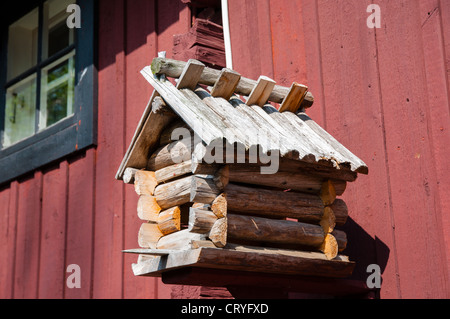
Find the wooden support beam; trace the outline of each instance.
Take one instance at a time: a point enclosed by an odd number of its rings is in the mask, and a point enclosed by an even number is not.
[[[323,215],[324,206],[319,196],[315,195],[293,192],[285,192],[281,190],[275,190],[251,187],[231,183],[225,188],[228,210],[238,212],[243,214],[274,218],[285,218],[285,217],[298,219],[299,221],[318,224],[321,220]]]
[[[214,85],[211,91],[211,96],[216,97],[222,97],[228,101],[234,93],[237,86],[240,80],[241,76],[240,74],[230,69],[224,68],[221,72]]]
[[[180,209],[179,205],[174,207],[170,208],[161,212],[158,217],[157,220],[158,227],[161,232],[165,235],[167,235],[180,230],[181,228],[181,218]]]
[[[276,82],[273,80],[265,76],[260,76],[257,82],[257,83],[250,94],[246,103],[248,105],[255,105],[262,106],[267,103],[267,102],[272,91],[275,86]]]
[[[286,172],[280,171],[274,174],[261,174],[259,168],[248,165],[230,165],[229,178],[230,182],[276,187],[284,190],[289,189],[315,194],[320,194],[324,178],[309,175],[290,172]],[[337,195],[341,195],[344,193],[346,186],[346,182],[341,180],[332,180]]]
[[[192,176],[188,176],[168,183],[158,185],[155,190],[154,194],[157,202],[159,206],[163,209],[167,209],[175,206],[179,206],[189,202],[191,193]]]
[[[155,172],[151,171],[140,170],[135,172],[134,180],[135,180],[134,184],[135,190],[138,195],[153,195],[155,189],[158,184],[158,183],[155,176]]]
[[[140,228],[138,235],[138,245],[143,248],[148,248],[155,249],[157,248],[157,244],[161,237],[163,237],[163,233],[159,230],[158,225],[154,223],[143,223]]]
[[[158,204],[155,197],[147,194],[143,194],[139,196],[139,197],[137,205],[137,213],[138,217],[142,220],[154,222],[156,222],[158,219],[159,214],[161,210],[161,208]]]
[[[189,214],[189,228],[188,226],[189,231],[196,233],[205,234],[209,233],[212,227],[218,218],[213,212],[209,210],[205,210],[191,207]]]
[[[283,112],[288,111],[293,113],[297,112],[301,105],[308,89],[309,88],[305,86],[294,82],[289,90],[289,92],[284,99],[279,109],[279,112]]]
[[[159,74],[164,74],[169,77],[176,78],[180,77],[186,63],[186,62],[163,58],[154,58],[151,65],[151,72],[156,75]],[[244,96],[249,96],[258,81],[242,77],[241,78],[235,90],[235,93]],[[204,84],[209,86],[213,86],[217,80],[221,71],[206,67],[203,72],[199,82],[200,84]],[[269,97],[269,101],[277,103],[282,103],[286,96],[289,92],[289,88],[277,85],[276,84],[273,90]],[[300,108],[307,108],[313,105],[314,101],[313,95],[308,91]]]
[[[156,171],[155,173],[155,177],[158,184],[164,183],[173,179],[189,174],[191,174],[191,160],[190,160],[177,164],[171,165]]]
[[[189,59],[184,68],[176,86],[179,89],[187,89],[194,90],[198,83],[201,77],[205,65],[199,61],[193,59]]]
[[[324,239],[324,233],[321,227],[316,225],[285,220],[277,220],[251,216],[245,216],[233,214],[227,214],[228,223],[227,240],[231,242],[243,240],[258,243],[262,243],[299,245],[317,248],[321,246]]]

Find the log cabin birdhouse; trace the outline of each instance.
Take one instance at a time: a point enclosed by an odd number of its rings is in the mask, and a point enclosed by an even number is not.
[[[140,255],[132,266],[135,275],[158,276],[165,272],[185,267],[194,267],[282,274],[342,278],[351,275],[355,263],[341,253],[347,245],[346,233],[335,228],[345,223],[348,216],[347,205],[338,197],[344,193],[347,183],[355,181],[358,173],[368,174],[367,166],[310,118],[304,111],[313,104],[313,96],[304,85],[293,83],[291,87],[278,86],[271,78],[263,76],[256,80],[247,79],[231,69],[214,70],[195,60],[184,62],[156,57],[150,66],[144,68],[141,73],[153,87],[154,91],[115,178],[133,185],[138,195],[137,213],[142,222],[138,236],[139,248],[124,251]]]

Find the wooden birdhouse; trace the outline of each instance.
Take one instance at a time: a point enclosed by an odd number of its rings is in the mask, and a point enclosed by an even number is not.
[[[348,215],[347,205],[339,197],[344,193],[347,183],[355,181],[358,173],[368,174],[367,166],[310,118],[304,111],[313,104],[313,96],[304,85],[293,83],[291,87],[278,86],[269,78],[262,76],[256,80],[247,79],[231,69],[214,70],[195,60],[184,62],[156,57],[150,66],[144,68],[141,73],[153,87],[154,91],[115,178],[133,185],[138,195],[137,213],[142,222],[138,236],[139,248],[125,251],[139,255],[137,262],[132,267],[135,275],[155,276],[184,267],[193,267],[291,275],[318,276],[341,278],[350,276],[355,264],[341,253],[347,244],[347,234],[335,228],[346,223]]]

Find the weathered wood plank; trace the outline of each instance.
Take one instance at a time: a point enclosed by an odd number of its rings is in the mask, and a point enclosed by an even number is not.
[[[245,247],[241,249],[227,249],[209,248],[203,247],[195,250],[179,251],[172,253],[167,256],[157,257],[147,260],[144,262],[132,265],[133,271],[135,275],[159,276],[163,272],[185,266],[219,269],[225,269],[249,271],[267,273],[312,276],[343,278],[348,277],[352,272],[355,265],[353,262],[349,262],[347,257],[338,255],[334,260],[327,260],[324,254],[316,252],[293,252],[291,255],[289,250],[274,250],[257,248]]]
[[[177,251],[173,250],[157,249],[156,249],[136,248],[138,249],[132,249],[122,250],[123,253],[138,254],[146,255],[161,256],[166,256]]]
[[[224,68],[221,72],[214,85],[211,91],[211,96],[216,97],[221,97],[227,100],[233,95],[238,84],[240,80],[241,76],[239,73],[230,69]]]
[[[187,88],[188,89],[194,90],[198,83],[201,77],[202,72],[205,67],[205,65],[199,61],[193,59],[189,59],[187,63],[183,69],[182,73],[179,78],[178,82],[176,86],[179,89]]]
[[[288,111],[293,113],[297,112],[305,96],[308,89],[308,87],[294,82],[289,90],[289,92],[284,99],[280,106],[279,111],[280,112],[284,112]]]
[[[219,128],[223,126],[219,122],[213,121],[216,117],[209,108],[203,105],[200,99],[200,103],[197,101],[192,101],[183,94],[183,90],[178,90],[168,81],[162,81],[155,79],[149,67],[146,67],[140,72],[154,88],[160,93],[164,100],[168,102],[174,111],[195,131],[202,129],[202,134],[201,135],[206,144],[209,144],[217,139],[222,140],[223,136]],[[204,116],[200,116],[198,115],[203,112]],[[189,89],[187,92],[191,92]]]
[[[247,105],[255,105],[262,106],[267,103],[267,102],[272,91],[275,86],[276,82],[273,80],[265,76],[260,76],[257,82],[257,83],[251,92],[246,102]]]
[[[305,113],[301,112],[297,116],[288,113],[287,116],[298,122],[298,120],[305,124],[310,128],[325,141],[332,146],[335,151],[344,156],[352,161],[352,163],[347,163],[352,166],[352,170],[358,173],[364,174],[368,174],[368,168],[366,164],[351,152],[315,122]],[[336,163],[339,165],[340,163]]]

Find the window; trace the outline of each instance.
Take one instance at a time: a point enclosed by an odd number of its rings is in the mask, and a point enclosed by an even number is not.
[[[96,81],[94,29],[95,0],[48,0],[38,2],[24,14],[18,14],[24,10],[23,5],[8,6],[7,10],[12,14],[8,21],[2,20],[2,42],[0,54],[2,67],[0,77],[0,184],[95,143],[96,99]],[[66,22],[74,13],[66,8],[72,4],[76,4],[80,7],[81,28],[69,28]]]

